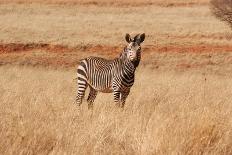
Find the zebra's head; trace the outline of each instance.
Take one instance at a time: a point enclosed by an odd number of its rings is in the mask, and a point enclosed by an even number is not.
[[[125,54],[127,59],[134,63],[135,63],[136,67],[138,66],[140,60],[141,54],[141,48],[140,44],[144,41],[145,37],[145,33],[141,34],[136,35],[133,39],[129,34],[126,34],[125,38],[128,43],[129,44],[125,47],[124,51],[124,55]]]

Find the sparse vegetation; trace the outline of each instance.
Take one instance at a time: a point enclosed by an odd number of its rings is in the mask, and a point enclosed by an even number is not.
[[[227,22],[230,26],[232,30],[232,0],[211,0],[212,10],[215,16],[221,20]]]

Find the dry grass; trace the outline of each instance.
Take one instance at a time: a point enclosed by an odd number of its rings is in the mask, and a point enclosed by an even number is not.
[[[0,6],[0,23],[1,27],[0,32],[0,42],[7,43],[44,43],[65,45],[72,46],[95,45],[111,45],[116,46],[125,44],[124,36],[127,32],[133,34],[145,32],[147,35],[145,44],[154,46],[169,45],[181,46],[184,45],[200,45],[205,44],[222,45],[226,44],[231,46],[231,29],[225,24],[217,20],[212,14],[208,6],[182,7],[176,7],[168,8],[153,6],[131,7],[121,7],[75,6],[46,5],[36,4],[20,5],[12,4],[4,4]]]
[[[27,4],[31,3],[54,4],[59,4],[74,5],[72,4],[79,5],[95,5],[100,6],[105,5],[110,6],[127,6],[150,5],[169,6],[180,6],[199,5],[204,5],[209,3],[209,0],[126,0],[128,1],[120,0],[1,0],[0,3],[20,3]]]
[[[87,111],[86,102],[83,103],[81,114],[78,116],[76,105],[73,104],[75,93],[75,81],[73,81],[75,71],[71,70],[66,71],[58,70],[45,70],[41,68],[0,67],[0,72],[2,76],[0,78],[1,90],[0,97],[1,103],[0,135],[2,139],[0,143],[0,150],[1,154],[111,154],[223,154],[227,155],[232,153],[232,136],[231,115],[232,117],[231,93],[232,83],[231,78],[213,75],[204,75],[193,72],[180,73],[172,72],[157,72],[144,68],[140,68],[137,72],[136,82],[129,97],[124,111],[117,110],[113,103],[112,95],[108,94],[99,94],[95,103],[93,112]]]
[[[0,7],[0,23],[1,27],[0,32],[0,53],[5,53],[0,55],[0,65],[9,64],[30,65],[35,66],[39,65],[46,66],[50,65],[59,67],[62,66],[72,67],[77,63],[79,59],[91,55],[97,55],[109,58],[115,57],[122,49],[125,44],[124,35],[127,33],[135,34],[141,32],[146,32],[146,40],[143,45],[144,55],[154,55],[154,52],[212,52],[216,51],[225,52],[232,51],[231,40],[232,36],[229,27],[225,24],[217,20],[212,14],[208,6],[197,6],[191,7],[183,6],[167,8],[168,7],[160,7],[153,5],[148,6],[126,7],[113,7],[86,5],[56,5],[34,4],[2,4]],[[51,48],[38,48],[42,43],[49,46],[58,45]],[[150,62],[153,63],[153,60],[145,59]]]
[[[219,21],[211,14],[208,4],[208,0],[164,0],[137,0],[133,1],[93,0],[53,0],[0,0],[0,83],[1,87],[0,94],[0,154],[113,154],[232,154],[232,112],[231,95],[232,83],[231,79],[232,71],[232,60],[231,31],[227,25]],[[76,106],[73,102],[75,97],[75,67],[80,59],[91,55],[112,58],[118,55],[125,43],[124,38],[125,33],[135,33],[145,32],[147,36],[143,47],[144,51],[141,64],[136,75],[136,82],[127,101],[124,111],[115,108],[111,94],[99,94],[96,101],[92,112],[87,110],[86,102],[83,103],[80,116],[78,115]]]
[[[174,60],[168,60],[159,53],[155,52],[168,52],[168,55],[174,52],[174,59],[182,56],[177,52],[184,52],[184,54],[205,52],[209,53],[213,52],[217,52],[219,58],[222,52],[223,53],[232,51],[231,40],[232,36],[229,27],[225,24],[219,21],[212,15],[208,6],[197,6],[191,7],[183,6],[167,8],[168,7],[159,7],[154,5],[134,7],[113,7],[86,5],[76,6],[64,5],[26,4],[2,4],[0,7],[0,23],[1,27],[0,32],[0,65],[8,64],[19,65],[46,66],[61,67],[59,66],[71,67],[75,66],[81,58],[91,55],[103,56],[107,58],[112,58],[119,55],[125,44],[124,36],[126,32],[134,34],[141,32],[145,32],[147,36],[143,47],[145,60],[150,64],[166,62],[171,69],[173,64],[167,62]],[[224,64],[230,62],[231,58],[225,61],[220,58]],[[193,66],[200,64],[200,60]],[[153,57],[159,58],[154,61]],[[179,62],[185,64],[190,62]]]

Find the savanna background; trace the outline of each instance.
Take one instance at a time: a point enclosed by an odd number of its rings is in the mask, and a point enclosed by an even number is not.
[[[232,154],[232,36],[229,15],[220,14],[222,8],[214,9],[208,0],[128,0],[0,0],[0,138],[0,154],[55,154],[129,154],[133,155],[200,154]],[[126,43],[124,37],[126,33],[134,34],[146,32],[146,39],[142,46],[143,51],[141,63],[136,72],[136,79],[123,111],[114,106],[112,94],[99,94],[95,102],[93,111],[87,110],[86,100],[82,104],[80,114],[74,102],[76,93],[76,68],[80,59],[89,56],[98,56],[110,59],[117,57]],[[227,5],[226,9],[231,10],[232,5]],[[232,4],[231,0],[225,0],[227,4]],[[226,17],[228,21],[221,17]]]

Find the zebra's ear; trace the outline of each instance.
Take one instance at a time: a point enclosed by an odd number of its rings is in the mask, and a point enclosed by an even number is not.
[[[134,37],[134,40],[139,44],[143,42],[145,38],[145,33],[141,34],[139,34]]]
[[[142,43],[145,39],[145,33],[144,33],[140,35],[140,43]]]
[[[129,34],[127,33],[125,37],[126,40],[129,44],[131,42],[131,38]]]

